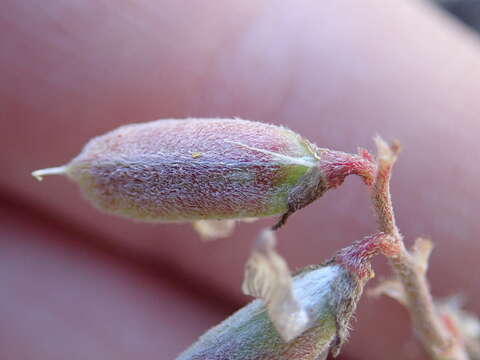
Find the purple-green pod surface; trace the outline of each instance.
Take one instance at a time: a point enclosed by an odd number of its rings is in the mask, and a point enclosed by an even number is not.
[[[87,198],[98,208],[109,213],[149,222],[178,222],[203,220],[255,218],[283,214],[282,224],[290,214],[321,196],[327,189],[339,185],[345,176],[355,172],[368,179],[373,171],[373,165],[367,156],[352,155],[319,148],[289,129],[279,126],[237,119],[186,119],[182,120],[160,120],[123,126],[89,141],[80,154],[65,166],[35,171],[33,175],[40,179],[43,175],[64,174],[78,184]]]
[[[366,237],[339,251],[329,260],[323,264],[306,267],[292,277],[284,261],[275,250],[276,239],[272,230],[261,232],[247,265],[243,288],[245,292],[258,298],[235,313],[223,322],[209,330],[179,356],[176,360],[324,360],[330,352],[335,358],[348,337],[349,325],[365,285],[374,275],[370,261],[371,257],[384,250],[387,237],[383,232]]]
[[[307,268],[294,278],[294,294],[299,299],[301,306],[305,308],[312,318],[312,324],[303,334],[288,342],[283,340],[275,328],[268,314],[264,301],[259,299],[252,302],[206,333],[195,343],[177,358],[177,360],[277,360],[282,359],[311,360],[326,359],[328,353],[338,354],[341,345],[345,339],[340,337],[347,331],[350,319],[360,297],[365,283],[369,279],[361,279],[337,263],[324,266]]]

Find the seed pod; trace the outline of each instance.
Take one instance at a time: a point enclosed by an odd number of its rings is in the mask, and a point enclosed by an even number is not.
[[[285,342],[275,328],[269,316],[263,300],[257,299],[205,334],[190,348],[179,356],[177,360],[240,360],[281,359],[316,360],[321,353],[326,351],[334,340],[337,331],[334,311],[329,304],[336,296],[340,295],[332,286],[333,282],[337,281],[346,287],[349,293],[356,291],[355,284],[345,271],[338,264],[319,268],[301,273],[294,278],[294,291],[305,304],[311,304],[309,308],[316,317],[316,325],[291,342]]]
[[[294,132],[283,127],[237,119],[187,119],[183,120],[160,120],[147,123],[127,125],[91,140],[79,155],[65,166],[35,171],[33,175],[40,180],[46,174],[64,174],[79,184],[87,198],[98,208],[106,212],[148,222],[175,222],[220,219],[256,218],[284,214],[277,227],[281,225],[291,213],[307,205],[329,189],[338,186],[348,174],[359,174],[368,183],[373,180],[374,166],[368,154],[354,155],[318,148]]]
[[[384,238],[383,234],[368,237],[344,249],[323,265],[307,267],[291,279],[286,271],[286,264],[274,250],[273,232],[264,232],[258,241],[248,265],[244,287],[250,293],[259,294],[262,298],[252,302],[223,322],[206,333],[194,344],[177,358],[177,360],[255,360],[279,359],[314,360],[326,358],[330,350],[335,357],[348,334],[349,322],[359,300],[365,284],[373,275],[369,261],[370,257],[380,251]]]

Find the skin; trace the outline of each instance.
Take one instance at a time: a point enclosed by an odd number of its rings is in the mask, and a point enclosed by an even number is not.
[[[41,214],[52,220],[41,223],[50,232],[64,220],[69,225],[62,230],[66,244],[75,229],[83,229],[78,246],[92,241],[137,254],[136,262],[154,261],[162,278],[176,278],[181,271],[189,275],[185,278],[206,288],[198,292],[197,299],[221,298],[231,311],[244,300],[239,294],[243,264],[258,228],[244,225],[230,240],[209,245],[200,244],[190,228],[170,226],[144,226],[97,214],[62,178],[39,184],[32,179],[29,172],[46,164],[60,164],[73,157],[88,139],[128,122],[191,116],[236,116],[286,125],[323,147],[354,152],[357,145],[373,147],[370,138],[378,132],[387,138],[399,138],[404,147],[393,176],[392,192],[400,226],[409,245],[416,235],[430,235],[436,243],[429,274],[435,295],[444,296],[461,291],[468,296],[468,309],[480,313],[478,279],[471,275],[477,270],[480,228],[476,216],[480,203],[478,158],[480,59],[479,41],[466,30],[419,2],[398,0],[361,2],[345,0],[327,2],[301,1],[293,9],[288,2],[274,5],[273,1],[177,2],[142,1],[135,3],[84,1],[43,3],[10,1],[1,2],[0,29],[9,36],[2,39],[0,97],[1,124],[0,181],[4,207],[21,202],[20,213]],[[293,268],[322,261],[326,255],[376,229],[364,187],[355,181],[349,181],[340,189],[293,217],[280,234],[281,250]],[[410,334],[409,322],[404,310],[390,299],[362,299],[351,340],[343,350],[343,357],[385,359],[423,359]],[[38,355],[39,344],[32,340],[41,335],[55,336],[50,350],[61,359],[68,355],[60,344],[72,322],[80,329],[92,331],[86,318],[52,324],[29,320],[21,307],[14,307],[12,321],[25,321],[33,336],[0,348],[2,358],[20,358],[26,350]],[[54,247],[50,239],[40,243],[34,230],[23,238],[14,232],[10,235],[33,253],[38,245],[48,254]],[[50,302],[40,306],[31,296],[28,305],[42,313],[46,308],[59,315],[73,313],[77,305],[68,302],[61,308]],[[92,352],[89,358],[118,359],[118,347],[111,345]],[[41,271],[30,269],[44,280],[24,285],[31,291],[59,272],[48,267]],[[157,293],[134,287],[134,282],[125,282],[125,287],[158,302]],[[134,352],[137,358],[151,359],[159,353],[154,349],[144,348]],[[114,345],[122,343],[121,326],[107,329]],[[147,343],[155,342],[146,323],[137,335]],[[76,281],[64,280],[54,286],[65,291],[79,287]],[[59,252],[66,272],[75,260]],[[71,339],[76,348],[84,348],[86,340],[80,336]],[[153,305],[145,309],[152,316],[164,310]],[[81,293],[84,302],[95,298],[95,291]],[[167,293],[169,288],[152,280],[151,286]],[[198,320],[188,320],[180,332],[187,331]],[[93,340],[100,343],[107,336],[98,331]],[[382,262],[375,262],[375,271],[385,274]],[[106,278],[115,280],[115,271],[105,270]],[[4,274],[14,265],[2,263]],[[10,256],[21,261],[24,251]],[[21,295],[11,292],[13,304]],[[2,332],[11,334],[12,329],[4,325]],[[125,319],[126,314],[120,311],[114,316]],[[91,261],[97,265],[101,261],[94,256]],[[142,305],[132,299],[132,308]],[[151,269],[138,270],[152,275]],[[91,272],[99,271],[90,264]]]

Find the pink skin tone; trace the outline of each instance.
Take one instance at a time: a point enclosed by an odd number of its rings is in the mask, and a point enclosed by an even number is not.
[[[129,122],[178,117],[234,116],[285,125],[323,147],[355,153],[357,145],[374,149],[371,139],[377,132],[387,138],[398,138],[405,149],[394,168],[392,192],[399,227],[411,245],[415,236],[430,235],[436,244],[429,273],[435,295],[444,296],[459,292],[468,295],[468,309],[480,313],[478,280],[479,226],[477,218],[480,203],[478,154],[480,73],[480,47],[477,39],[459,25],[419,2],[402,0],[361,2],[350,0],[323,2],[302,0],[295,5],[270,1],[179,2],[57,1],[42,3],[9,0],[1,4],[0,29],[4,36],[0,53],[1,165],[1,197],[24,205],[20,212],[43,215],[51,220],[38,224],[49,234],[60,230],[59,243],[78,237],[77,253],[92,240],[116,250],[119,266],[141,275],[134,281],[122,281],[122,286],[155,304],[144,308],[147,318],[178,309],[198,309],[195,300],[210,318],[179,317],[176,332],[190,338],[173,337],[170,343],[178,350],[226,314],[216,302],[210,306],[204,299],[221,299],[231,311],[247,299],[239,295],[243,267],[252,242],[260,228],[274,223],[272,218],[256,225],[242,225],[230,240],[203,244],[188,226],[148,226],[101,214],[83,200],[74,186],[58,176],[38,184],[29,172],[40,167],[64,163],[76,155],[88,139]],[[340,188],[290,218],[287,226],[279,232],[280,249],[292,268],[322,261],[354,240],[376,231],[366,188],[360,181],[349,180]],[[352,337],[341,353],[344,358],[389,359],[423,359],[414,343],[405,310],[390,299],[363,299],[360,303]],[[91,332],[91,312],[69,322],[34,320],[18,305],[10,313],[12,323],[26,323],[31,335],[0,347],[0,358],[21,358],[26,352],[39,354],[40,345],[33,338],[56,338],[50,350],[63,359],[70,348],[86,348],[86,338],[73,336],[67,344],[66,329],[73,327]],[[39,242],[37,229],[22,234],[13,230],[1,241],[21,243],[25,250],[11,253],[9,263],[2,262],[2,274],[23,260],[26,251],[52,253],[56,246],[51,238]],[[95,349],[89,358],[118,359],[118,345],[125,342],[119,325],[93,338],[100,342],[108,336],[111,345]],[[179,273],[205,288],[201,294],[179,294],[163,283],[161,278],[177,278]],[[74,302],[65,302],[60,309],[54,302],[39,303],[32,294],[27,305],[39,313],[49,310],[61,318],[79,308]],[[60,272],[46,267],[38,281],[24,283],[26,293],[37,294]],[[155,343],[162,334],[143,322],[135,334],[146,344]],[[74,253],[55,252],[66,273],[78,261]],[[117,267],[103,267],[104,289],[114,289]],[[53,283],[56,291],[69,291],[85,285],[67,279]],[[139,346],[136,359],[158,358],[158,348]],[[103,259],[93,254],[85,267],[96,274]],[[139,316],[133,311],[114,313],[115,319],[135,320]],[[387,274],[383,260],[374,260],[376,274]],[[93,301],[95,290],[81,292],[82,302]],[[134,254],[137,265],[127,266],[122,254]],[[13,227],[31,229],[30,219]],[[20,299],[21,292],[11,291],[12,303]],[[132,298],[129,309],[144,306]],[[10,336],[13,330],[5,324],[1,332]],[[162,331],[169,332],[172,324],[166,320]],[[138,264],[153,263],[158,272]],[[159,300],[158,294],[164,291],[172,295]]]
[[[134,358],[147,359],[172,359],[190,343],[206,327],[212,326],[223,319],[226,308],[218,300],[216,307],[196,290],[190,290],[165,276],[161,270],[125,257],[117,256],[95,244],[88,242],[82,234],[62,230],[58,223],[48,221],[25,213],[16,205],[0,209],[2,224],[0,228],[0,263],[2,288],[0,313],[3,320],[0,326],[1,359],[114,359],[125,360]]]

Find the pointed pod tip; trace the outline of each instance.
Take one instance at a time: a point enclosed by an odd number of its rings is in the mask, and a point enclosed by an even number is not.
[[[65,166],[59,166],[61,167],[57,167],[42,169],[34,171],[30,174],[34,177],[39,181],[43,181],[43,176],[52,175],[63,175],[67,172],[67,167]]]

